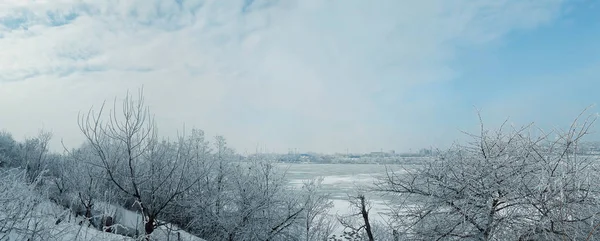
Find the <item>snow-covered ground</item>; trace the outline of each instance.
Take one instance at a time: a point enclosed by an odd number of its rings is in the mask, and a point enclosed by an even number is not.
[[[89,227],[86,225],[78,225],[82,221],[82,217],[76,218],[66,209],[55,204],[50,201],[45,201],[37,205],[35,213],[32,218],[26,219],[22,223],[15,225],[15,227],[4,239],[0,239],[10,241],[25,240],[32,235],[32,232],[23,230],[24,224],[29,225],[31,230],[36,232],[34,240],[79,241],[88,241],[97,240],[116,241],[137,240],[130,237],[101,231],[94,227]],[[174,225],[169,224],[158,227],[151,235],[151,240],[155,240],[166,241],[170,240],[177,241],[205,241],[202,239],[194,236],[178,228]],[[136,227],[143,227],[140,215],[136,213],[120,207],[116,207],[111,205],[113,210],[117,210],[116,223],[113,227],[115,230],[124,229],[135,230]],[[60,223],[56,224],[58,219],[62,219]],[[139,233],[143,233],[143,229],[139,229]]]
[[[12,170],[0,170],[0,241],[16,241],[29,240],[52,241],[90,241],[94,240],[111,241],[134,241],[134,238],[112,233],[104,232],[94,227],[85,224],[82,217],[76,217],[70,210],[58,205],[41,195],[38,191],[34,190],[34,185],[25,184],[21,171],[14,169]],[[96,203],[95,208],[99,213],[113,216],[115,224],[111,227],[121,234],[124,230],[133,235],[137,229],[139,233],[143,233],[142,215],[117,206],[105,203]],[[150,235],[150,240],[165,241],[205,241],[202,239],[194,236],[172,225],[168,224],[159,227]]]
[[[138,233],[143,233],[144,229],[143,220],[141,214],[136,212],[125,209],[125,208],[105,203],[98,203],[97,205],[100,209],[105,211],[103,212],[114,214],[115,222],[118,224],[116,228],[118,229],[119,227],[124,228],[131,230],[136,230],[137,228]],[[205,241],[182,230],[175,225],[171,224],[167,224],[158,227],[155,229],[151,236],[154,240],[160,240],[187,241]]]

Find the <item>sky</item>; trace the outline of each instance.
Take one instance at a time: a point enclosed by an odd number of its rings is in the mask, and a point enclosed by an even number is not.
[[[77,126],[78,113],[125,96],[143,87],[146,103],[154,116],[161,134],[170,137],[185,127],[203,129],[209,136],[224,135],[231,146],[241,153],[297,151],[332,152],[409,151],[431,147],[445,147],[466,137],[461,131],[476,131],[478,127],[478,109],[487,128],[493,129],[506,119],[516,126],[534,122],[543,129],[565,128],[583,109],[600,101],[600,2],[589,0],[497,0],[491,1],[443,0],[130,0],[2,0],[0,4],[0,129],[11,132],[17,139],[33,136],[41,129],[54,132],[52,147],[60,151],[62,141],[68,148],[82,144],[83,137]],[[594,107],[585,114],[596,114],[599,107]]]

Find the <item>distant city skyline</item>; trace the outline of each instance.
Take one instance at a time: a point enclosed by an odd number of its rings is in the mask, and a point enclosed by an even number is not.
[[[323,153],[368,152],[380,150],[402,152],[432,147],[446,148],[456,140],[464,141],[466,137],[461,131],[478,132],[477,109],[488,128],[496,128],[507,118],[517,126],[533,122],[543,129],[564,128],[586,107],[599,103],[600,82],[600,2],[587,0],[522,1],[518,0],[484,1],[416,1],[388,0],[373,2],[356,0],[342,1],[299,0],[283,1],[251,0],[213,1],[188,0],[180,1],[148,0],[118,1],[67,0],[55,1],[8,0],[0,2],[0,130],[10,131],[17,139],[35,135],[40,128],[54,132],[52,150],[62,150],[61,140],[69,147],[76,147],[84,141],[77,125],[77,114],[122,97],[129,91],[134,93],[143,86],[147,104],[155,116],[161,136],[174,137],[179,129],[196,127],[206,131],[207,136],[224,135],[232,148],[241,153],[255,151],[258,146],[281,154],[293,149]],[[587,114],[598,113],[600,107],[593,107]],[[589,138],[599,138],[597,132]]]

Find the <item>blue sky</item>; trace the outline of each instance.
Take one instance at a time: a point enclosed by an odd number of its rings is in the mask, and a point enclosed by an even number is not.
[[[491,129],[508,117],[516,126],[533,122],[545,129],[566,127],[587,105],[598,104],[600,82],[600,4],[590,0],[552,0],[542,1],[502,0],[493,1],[397,0],[366,1],[356,0],[253,0],[129,0],[94,1],[90,0],[8,0],[0,4],[0,127],[20,138],[33,135],[42,127],[55,133],[55,147],[60,148],[60,138],[73,147],[83,141],[76,125],[77,113],[144,86],[147,101],[164,135],[172,135],[184,125],[203,129],[210,135],[223,134],[239,152],[253,152],[257,147],[282,153],[293,147],[301,151],[331,152],[389,150],[405,151],[431,146],[444,147],[456,140],[465,140],[460,130],[475,131],[478,126],[475,107]],[[599,112],[596,106],[589,114]]]
[[[462,76],[454,81],[453,88],[464,95],[467,102],[476,103],[484,108],[487,103],[496,103],[508,100],[522,101],[522,107],[517,107],[528,113],[520,113],[512,109],[516,107],[508,105],[505,115],[513,113],[516,117],[549,125],[559,125],[573,118],[574,114],[588,105],[597,104],[600,99],[596,90],[600,89],[600,37],[600,5],[591,1],[577,1],[573,3],[566,2],[561,15],[552,22],[527,31],[517,31],[508,35],[503,39],[487,48],[479,50],[463,50],[457,59],[456,69],[462,69]]]

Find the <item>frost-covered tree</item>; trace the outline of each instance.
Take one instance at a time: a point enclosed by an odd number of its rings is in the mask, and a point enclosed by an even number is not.
[[[333,205],[333,204],[328,193],[323,193],[321,189],[321,185],[323,181],[323,177],[318,179],[308,180],[303,183],[302,188],[297,195],[301,195],[304,207],[303,211],[300,218],[302,225],[301,225],[303,236],[303,241],[313,241],[326,240],[333,232],[337,224],[332,216],[328,214]]]
[[[544,133],[533,129],[533,125],[505,130],[505,125],[492,132],[481,127],[481,134],[471,136],[473,141],[463,145],[456,145],[436,158],[414,169],[407,169],[401,172],[389,170],[376,189],[394,197],[393,208],[396,226],[405,239],[454,240],[582,240],[592,231],[593,225],[599,221],[598,185],[592,184],[596,176],[597,164],[586,158],[577,156],[576,145],[588,132],[595,119],[591,118],[580,124],[576,120],[567,132]]]
[[[191,190],[187,205],[193,216],[187,226],[195,234],[208,240],[304,240],[303,217],[308,196],[315,193],[305,194],[290,190],[283,171],[275,167],[274,163],[261,160],[253,160],[246,162],[237,162],[231,150],[226,152],[227,156],[219,155],[219,146],[224,143],[217,138],[214,152],[210,161],[210,173]],[[317,213],[315,201],[312,201],[313,211]],[[314,227],[311,222],[310,227]]]
[[[100,219],[100,217],[94,217],[96,203],[102,201],[108,201],[115,196],[114,192],[116,188],[112,188],[103,167],[101,166],[101,162],[95,154],[94,149],[89,145],[84,145],[79,148],[68,152],[61,161],[56,163],[62,167],[62,172],[56,177],[54,182],[59,192],[60,197],[64,199],[62,204],[67,205],[74,211],[76,215],[82,215],[87,219],[88,225],[96,224],[98,227],[100,223],[94,223],[94,220]]]
[[[216,193],[212,192],[213,186],[214,173],[217,169],[213,160],[213,154],[210,146],[210,142],[206,140],[204,131],[197,129],[192,129],[188,138],[185,140],[187,148],[187,153],[193,160],[194,167],[188,170],[188,176],[193,179],[197,177],[203,177],[183,193],[170,205],[166,209],[164,218],[170,222],[188,230],[195,231],[197,234],[202,233],[200,229],[205,230],[207,226],[199,225],[206,223],[199,220],[209,219],[214,211]]]
[[[285,178],[285,174],[274,168],[274,164],[268,161],[255,160],[248,163],[242,163],[235,166],[232,194],[237,198],[231,200],[228,205],[231,211],[228,224],[224,227],[227,234],[227,240],[293,240],[298,239],[298,234],[293,232],[292,226],[297,224],[305,207],[303,206],[302,199],[294,194],[287,186]]]
[[[18,144],[10,133],[5,131],[0,131],[0,167],[13,167],[17,165],[18,155],[17,148]]]
[[[600,221],[600,185],[596,182],[600,178],[598,158],[593,156],[581,155],[579,149],[581,141],[588,133],[597,119],[593,115],[584,120],[580,115],[565,132],[558,130],[552,133],[545,133],[543,138],[536,143],[530,141],[532,149],[531,162],[536,163],[536,168],[525,178],[519,187],[520,195],[528,205],[523,206],[520,210],[527,221],[520,233],[519,240],[599,240],[597,226]]]
[[[177,141],[173,142],[162,140],[158,137],[156,126],[148,108],[144,104],[142,90],[137,101],[128,94],[122,102],[121,109],[117,108],[117,100],[109,113],[107,121],[103,118],[104,104],[96,114],[91,109],[87,115],[80,116],[79,127],[87,139],[87,143],[93,148],[95,156],[100,160],[100,165],[113,185],[123,194],[134,199],[143,214],[146,234],[151,234],[158,225],[165,211],[172,205],[188,190],[204,177],[199,175],[193,176],[188,174],[196,167],[195,155],[191,155],[192,150],[185,136],[179,137]]]
[[[40,218],[36,211],[36,209],[42,200],[35,190],[36,183],[30,183],[24,170],[14,168],[12,169],[0,169],[0,240],[43,240],[40,233],[45,227],[39,224]]]
[[[30,183],[33,183],[37,177],[38,177],[47,169],[49,162],[49,142],[52,137],[52,133],[42,130],[41,130],[37,136],[32,138],[26,138],[24,142],[19,144],[17,148],[18,152],[18,166],[24,168],[27,172],[27,178]]]

